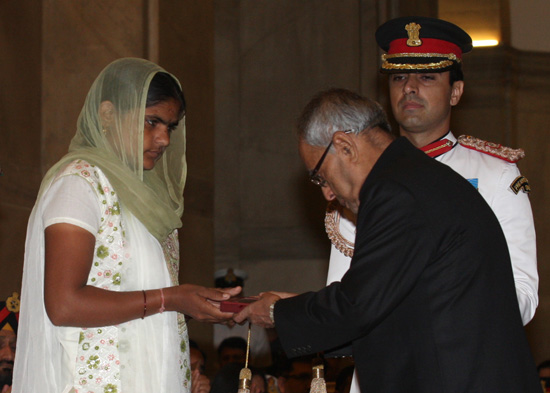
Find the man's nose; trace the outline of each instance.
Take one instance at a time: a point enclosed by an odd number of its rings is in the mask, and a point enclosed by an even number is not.
[[[418,90],[418,88],[416,78],[412,77],[414,76],[409,76],[406,80],[403,86],[403,90],[405,94],[416,94]]]
[[[324,196],[327,201],[331,201],[331,200],[335,199],[335,195],[330,187],[331,186],[326,185],[322,187],[321,188],[322,192]]]

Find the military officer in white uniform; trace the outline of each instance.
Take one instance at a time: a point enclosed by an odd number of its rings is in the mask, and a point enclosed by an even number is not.
[[[538,302],[538,280],[534,223],[528,195],[530,189],[526,178],[522,176],[515,163],[525,155],[521,149],[512,149],[470,137],[456,137],[449,131],[452,106],[458,105],[464,86],[461,64],[462,54],[472,50],[471,37],[456,25],[438,19],[421,17],[404,17],[391,20],[380,26],[376,33],[377,44],[388,53],[382,56],[381,72],[389,75],[390,96],[393,115],[398,123],[400,134],[406,137],[415,145],[437,160],[449,166],[468,180],[481,194],[494,211],[503,229],[510,252],[520,310],[524,326],[533,318]],[[327,211],[326,228],[333,244],[331,254],[328,282],[338,280],[348,268],[353,249],[355,230],[353,217],[332,204]]]
[[[533,318],[538,302],[538,280],[534,223],[528,195],[530,189],[527,179],[522,176],[516,164],[525,155],[521,149],[512,149],[463,135],[457,139],[450,130],[451,108],[459,103],[463,90],[462,55],[472,49],[471,37],[456,25],[435,18],[415,17],[404,17],[391,20],[380,26],[376,33],[377,44],[388,54],[382,56],[381,72],[388,74],[391,106],[394,117],[399,125],[399,133],[435,159],[449,166],[469,181],[481,194],[497,216],[505,235],[510,253],[519,307],[524,326]],[[328,206],[325,221],[326,231],[332,243],[327,283],[338,281],[348,269],[353,251],[355,232],[355,224],[353,214],[332,201]],[[351,392],[358,392],[357,380],[354,375]],[[329,198],[332,194],[330,188],[324,187],[323,191]]]

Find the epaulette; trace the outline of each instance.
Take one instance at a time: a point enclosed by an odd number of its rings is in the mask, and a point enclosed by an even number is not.
[[[485,141],[471,136],[462,135],[458,137],[458,143],[464,147],[484,153],[504,160],[511,163],[515,163],[526,156],[523,149],[514,149],[490,142]]]

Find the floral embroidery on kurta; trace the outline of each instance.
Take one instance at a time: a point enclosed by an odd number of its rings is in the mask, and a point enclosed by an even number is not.
[[[161,245],[170,275],[172,285],[179,285],[179,244],[178,231],[174,230]],[[184,387],[191,388],[190,379],[191,381],[191,370],[188,358],[188,350],[189,346],[187,328],[184,315],[179,312],[177,316],[178,326],[178,330],[181,338],[180,349],[180,369],[184,370],[185,379],[184,382]]]

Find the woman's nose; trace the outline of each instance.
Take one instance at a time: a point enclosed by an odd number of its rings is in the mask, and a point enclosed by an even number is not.
[[[170,143],[170,131],[167,126],[159,129],[155,137],[156,142],[161,145],[165,147],[167,147]]]

